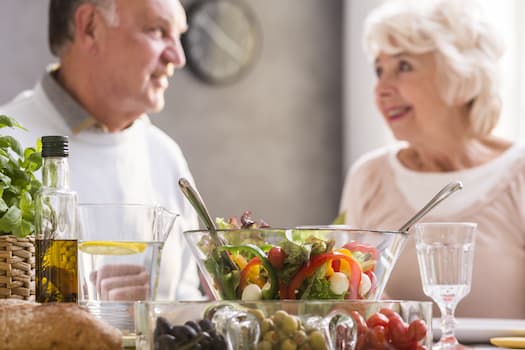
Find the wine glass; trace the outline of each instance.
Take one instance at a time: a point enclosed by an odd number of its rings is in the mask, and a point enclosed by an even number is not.
[[[441,314],[441,327],[442,333],[439,342],[434,345],[432,349],[467,349],[457,342],[454,331],[456,322],[454,314],[458,302],[470,292],[473,263],[475,235],[477,224],[461,222],[448,222],[446,223],[420,223],[415,225],[416,235],[416,248],[424,293],[435,301],[439,307]]]

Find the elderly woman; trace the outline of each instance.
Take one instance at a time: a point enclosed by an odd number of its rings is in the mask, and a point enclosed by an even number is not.
[[[490,134],[499,119],[501,109],[500,94],[497,82],[497,62],[502,50],[492,28],[479,17],[471,5],[463,1],[416,1],[389,2],[372,12],[366,22],[365,41],[368,52],[372,57],[377,79],[375,94],[377,107],[396,139],[403,142],[366,154],[353,165],[346,179],[340,209],[346,212],[346,223],[356,227],[391,229],[398,228],[448,182],[460,179],[465,188],[452,196],[426,216],[423,221],[466,221],[478,223],[471,293],[459,303],[456,316],[477,317],[525,318],[525,154],[525,147]],[[422,291],[413,238],[408,242],[392,273],[386,292],[392,299],[429,300]]]

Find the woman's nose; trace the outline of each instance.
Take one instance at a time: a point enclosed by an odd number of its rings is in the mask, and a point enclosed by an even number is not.
[[[392,80],[388,77],[387,76],[383,76],[379,78],[378,77],[375,88],[375,93],[378,98],[384,98],[391,97],[396,91],[396,87]]]

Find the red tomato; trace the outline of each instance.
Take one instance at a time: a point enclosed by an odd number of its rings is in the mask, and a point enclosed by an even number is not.
[[[419,341],[425,338],[427,332],[427,328],[425,322],[421,320],[413,320],[409,325],[408,329],[407,334],[409,338],[410,339],[414,341]]]
[[[269,250],[268,255],[268,259],[271,265],[276,269],[281,269],[284,267],[284,263],[286,256],[286,254],[282,248],[278,246],[274,246]]]
[[[385,315],[381,313],[377,312],[370,316],[366,322],[369,328],[374,328],[377,326],[387,327],[389,323],[389,318]]]
[[[397,316],[399,318],[401,317],[394,311],[388,308],[381,308],[379,312],[388,317],[389,319],[392,316]]]
[[[400,316],[396,314],[397,317],[393,315],[389,317],[389,335],[391,343],[396,346],[396,348],[404,348],[410,344],[412,339],[408,338],[408,325],[402,320]]]
[[[387,332],[384,326],[376,326],[370,331],[369,336],[369,342],[370,348],[377,350],[388,350],[392,348],[388,341]]]
[[[368,329],[364,329],[366,330],[362,333],[358,332],[357,342],[356,343],[355,350],[365,350],[370,349],[369,343],[369,339],[372,335],[370,330]]]
[[[368,330],[368,327],[366,322],[362,315],[357,311],[352,311],[351,310],[350,315],[356,324],[357,325],[358,333],[359,336]]]

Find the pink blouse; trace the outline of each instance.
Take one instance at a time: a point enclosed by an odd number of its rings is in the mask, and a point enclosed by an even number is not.
[[[499,173],[501,178],[489,189],[480,194],[470,206],[444,216],[437,216],[431,212],[420,221],[425,222],[437,221],[468,222],[476,222],[478,225],[471,292],[457,306],[456,317],[525,318],[525,148],[521,147],[519,156],[508,162],[501,168],[501,161],[494,166],[494,176]],[[417,211],[411,207],[397,185],[392,166],[388,159],[391,149],[383,149],[366,155],[356,162],[350,171],[346,179],[341,202],[341,211],[346,211],[346,224],[359,228],[396,230]],[[422,290],[415,248],[414,239],[410,236],[387,284],[386,292],[391,299],[415,300],[430,300]],[[461,190],[439,205],[445,205],[450,200],[461,200]],[[421,173],[421,181],[426,181],[425,173]]]

